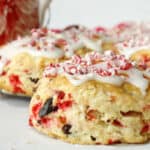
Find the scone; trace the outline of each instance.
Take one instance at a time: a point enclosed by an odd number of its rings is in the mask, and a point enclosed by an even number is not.
[[[75,25],[73,26],[69,26],[64,29],[60,30],[56,29],[50,30],[44,28],[40,29],[33,29],[32,34],[30,37],[23,38],[13,42],[1,48],[0,53],[2,60],[0,61],[1,65],[0,85],[0,89],[7,92],[19,95],[33,96],[32,95],[36,88],[38,81],[41,77],[44,67],[48,64],[52,62],[54,63],[63,61],[69,59],[72,55],[77,54],[82,56],[89,52],[93,50],[100,52],[102,52],[102,34],[97,33],[93,30],[80,26]]]
[[[39,87],[32,97],[30,105],[30,111],[29,124],[41,132],[51,137],[58,138],[70,143],[85,144],[104,144],[127,143],[142,143],[147,142],[150,138],[150,83],[149,85],[150,77],[150,68],[140,69],[139,64],[126,59],[124,55],[117,55],[108,50],[105,54],[101,54],[94,52],[87,54],[82,58],[75,55],[69,60],[61,63],[48,65],[43,73],[43,77],[39,82]]]

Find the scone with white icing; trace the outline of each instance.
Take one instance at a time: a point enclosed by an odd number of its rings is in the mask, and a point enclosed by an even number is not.
[[[54,63],[63,61],[69,59],[72,55],[77,54],[80,56],[82,56],[89,52],[93,50],[100,52],[102,51],[102,33],[94,31],[84,27],[74,25],[76,26],[69,26],[62,30],[55,29],[51,30],[45,29],[46,28],[40,29],[34,29],[31,36],[13,42],[1,48],[0,52],[1,58],[0,65],[1,70],[0,79],[0,88],[1,90],[15,94],[19,94],[29,96],[31,96],[35,90],[37,86],[38,81],[41,77],[44,67],[48,64],[52,62]]]
[[[34,94],[30,104],[30,111],[29,124],[41,132],[51,137],[61,139],[70,143],[85,144],[103,144],[126,143],[142,143],[147,142],[150,138],[150,68],[148,67],[142,70],[140,69],[139,64],[126,59],[124,55],[117,55],[109,51],[102,54],[95,52],[91,53],[82,58],[76,55],[71,58],[70,60],[56,64],[51,64],[46,67],[42,78],[39,82],[39,86],[37,90]]]

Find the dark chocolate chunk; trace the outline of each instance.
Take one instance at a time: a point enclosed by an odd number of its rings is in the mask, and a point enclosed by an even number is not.
[[[53,110],[52,108],[53,112],[56,112],[58,110],[58,106],[53,106]]]
[[[30,81],[36,84],[39,80],[39,78],[34,78],[30,77],[30,79],[29,77]]]
[[[62,128],[63,133],[66,134],[71,134],[70,130],[72,126],[73,125],[67,124],[65,124]]]
[[[53,98],[48,99],[46,102],[45,102],[43,106],[40,110],[39,113],[39,117],[43,117],[51,112],[52,108]]]
[[[90,136],[92,141],[96,141],[96,138],[94,136]]]
[[[56,112],[58,110],[58,106],[49,106],[48,110],[48,114],[54,112]]]

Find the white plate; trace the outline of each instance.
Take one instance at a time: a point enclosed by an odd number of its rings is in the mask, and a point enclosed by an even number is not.
[[[69,144],[58,140],[52,139],[44,135],[39,133],[35,130],[32,128],[28,126],[28,111],[29,99],[25,99],[8,97],[2,96],[0,94],[0,150],[52,150],[94,150],[117,150],[118,148],[122,150],[146,150],[150,149],[150,143],[146,144],[136,145],[125,145],[121,144],[112,146],[104,146],[100,145],[96,146],[82,146]]]

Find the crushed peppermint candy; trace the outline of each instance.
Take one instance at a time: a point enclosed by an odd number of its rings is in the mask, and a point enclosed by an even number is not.
[[[99,34],[92,29],[87,28],[83,26],[72,25],[60,30],[56,29],[49,29],[45,28],[33,29],[31,32],[31,39],[25,44],[22,45],[25,47],[33,48],[36,50],[42,52],[52,53],[53,52],[57,53],[58,50],[62,52],[61,55],[59,52],[58,57],[61,57],[65,55],[65,56],[70,57],[73,55],[76,50],[81,48],[86,47],[93,50],[100,51],[101,51],[101,46],[102,42],[100,37]]]
[[[126,57],[129,57],[136,52],[141,50],[145,50],[149,51],[150,49],[150,31],[149,34],[143,34],[143,33],[132,36],[128,39],[127,39],[122,42],[117,43],[116,46],[122,54],[126,55]]]
[[[122,41],[128,40],[132,37],[134,36],[135,37],[143,34],[144,35],[148,35],[146,36],[150,35],[150,22],[122,22],[107,30],[107,33],[112,40],[117,43],[120,42],[124,42]]]
[[[123,28],[125,29],[117,34],[115,33],[113,33],[115,38],[116,35],[117,37],[116,38],[118,39],[116,43],[116,46],[120,53],[124,55],[128,58],[130,58],[132,55],[133,54],[141,50],[145,50],[149,51],[150,49],[150,22],[143,22],[137,23],[133,22],[127,25],[129,26],[127,28]],[[116,30],[120,30],[116,27]],[[114,32],[116,32],[115,30]]]
[[[120,85],[124,82],[128,82],[132,84],[141,89],[141,92],[144,93],[147,88],[149,84],[149,83],[148,79],[144,77],[144,72],[138,69],[136,64],[128,59],[126,59],[124,55],[117,55],[112,52],[113,51],[108,51],[103,54],[102,54],[95,52],[88,54],[84,57],[83,58],[79,56],[74,56],[69,60],[62,63],[56,64],[51,64],[46,67],[43,75],[46,77],[55,77],[58,75],[63,75],[67,77],[70,81],[73,84],[77,86],[86,81],[91,80],[97,80],[101,82],[104,82],[112,84]],[[146,73],[148,74],[149,77],[150,75],[150,74]]]
[[[149,36],[141,35],[136,35],[138,36],[134,36],[127,40],[126,40],[123,42],[122,43],[125,48],[129,48],[127,47],[131,48],[138,47],[149,46],[150,48],[150,37]]]
[[[73,56],[71,60],[58,64],[51,64],[47,67],[45,71],[45,75],[47,75],[47,73],[52,75],[56,74],[55,75],[59,72],[59,69],[65,73],[69,74],[70,75],[84,75],[92,73],[94,73],[101,76],[110,76],[115,75],[119,72],[118,71],[124,70],[123,71],[131,69],[133,66],[133,64],[122,55],[115,55],[113,52],[109,51],[108,51],[104,53],[106,54],[102,54],[95,52],[91,53],[83,58],[77,55]]]

